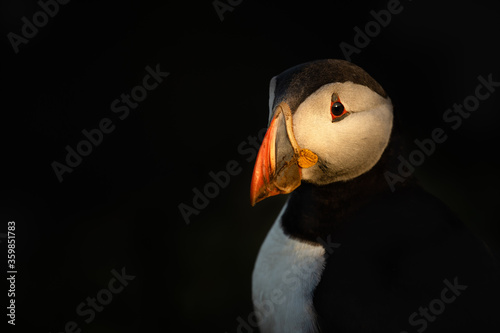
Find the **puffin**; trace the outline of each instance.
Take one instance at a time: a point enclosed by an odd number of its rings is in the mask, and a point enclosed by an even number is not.
[[[446,205],[422,188],[413,176],[390,187],[384,174],[398,169],[398,156],[405,152],[404,132],[396,125],[391,99],[381,85],[364,70],[351,62],[337,59],[325,59],[303,63],[286,70],[270,80],[268,128],[257,154],[250,187],[251,206],[273,195],[290,194],[260,247],[252,274],[252,298],[257,325],[261,333],[305,333],[382,332],[386,333],[439,332],[500,332],[500,270],[498,260],[485,243],[467,228]]]

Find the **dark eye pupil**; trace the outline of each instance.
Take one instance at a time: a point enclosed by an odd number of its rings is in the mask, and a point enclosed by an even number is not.
[[[332,105],[331,110],[334,116],[340,116],[343,112],[344,111],[344,107],[342,103],[338,102],[336,102]]]

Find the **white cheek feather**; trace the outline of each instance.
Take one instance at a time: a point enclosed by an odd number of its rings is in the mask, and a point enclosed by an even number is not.
[[[286,208],[286,203],[267,236],[261,248],[254,268],[252,280],[252,295],[255,311],[259,316],[259,325],[261,333],[288,333],[317,332],[316,317],[313,304],[313,292],[320,280],[324,267],[325,261],[324,257],[325,251],[322,246],[316,246],[293,239],[285,235],[281,227],[281,217]]]
[[[329,170],[322,170],[318,164],[310,168],[302,170],[303,179],[319,184],[325,184],[333,182],[352,179],[370,170],[380,158],[388,143],[392,127],[393,116],[391,103],[389,98],[385,99],[368,88],[351,82],[327,84],[308,97],[298,108],[293,118],[295,136],[300,146],[309,149],[318,155],[321,163]],[[331,95],[333,91],[337,93],[342,103],[351,114],[339,122],[332,123],[330,108]]]

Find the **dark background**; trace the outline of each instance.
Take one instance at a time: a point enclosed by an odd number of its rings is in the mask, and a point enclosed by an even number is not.
[[[247,318],[251,311],[251,273],[259,247],[286,198],[276,196],[250,208],[248,192],[254,162],[237,149],[267,125],[269,79],[280,72],[299,63],[322,58],[344,58],[339,46],[342,41],[354,45],[355,27],[362,29],[373,19],[369,11],[386,9],[388,1],[373,1],[367,4],[344,1],[274,2],[243,1],[220,20],[211,1],[198,2],[106,1],[70,1],[16,54],[6,36],[10,32],[20,33],[23,15],[30,19],[40,8],[35,1],[3,0],[1,7],[1,135],[0,232],[7,233],[7,221],[16,221],[17,311],[15,331],[62,332],[67,321],[75,321],[84,332],[166,332],[178,327],[181,332],[237,332],[237,317]],[[480,75],[500,81],[499,10],[487,1],[442,2],[402,1],[403,10],[351,60],[369,72],[389,92],[411,148],[414,138],[428,138],[433,128],[444,127],[449,137],[415,172],[422,185],[444,201],[492,249],[500,250],[498,153],[500,92],[495,92],[454,132],[442,122],[443,112],[473,93]],[[51,167],[53,161],[64,163],[67,144],[74,148],[83,137],[81,131],[95,129],[102,118],[110,118],[116,127],[60,184]],[[192,206],[193,188],[202,189],[211,179],[208,172],[224,170],[231,159],[237,161],[242,171],[186,225],[179,211],[180,202]],[[123,121],[110,108],[111,102],[141,83],[147,66],[156,67],[171,74]],[[112,269],[122,270],[137,277],[87,324],[75,312],[76,306],[109,285]],[[3,276],[7,242],[1,242]]]

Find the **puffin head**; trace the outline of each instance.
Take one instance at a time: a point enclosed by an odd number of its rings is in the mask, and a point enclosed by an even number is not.
[[[257,156],[251,183],[251,201],[252,205],[270,196],[289,193],[295,189],[304,181],[319,185],[351,180],[369,171],[379,160],[388,144],[393,124],[393,109],[391,101],[381,86],[371,76],[358,66],[344,60],[329,59],[310,62],[293,67],[272,78],[270,83],[269,118],[269,126]]]

